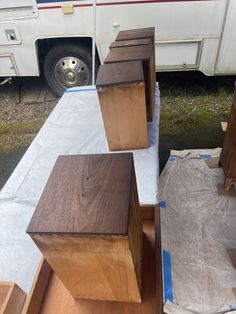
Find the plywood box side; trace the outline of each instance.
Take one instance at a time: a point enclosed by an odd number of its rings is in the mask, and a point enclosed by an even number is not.
[[[138,199],[137,188],[135,178],[134,180],[134,176],[131,185],[132,185],[130,201],[130,210],[129,235],[129,241],[130,249],[132,253],[133,261],[136,273],[136,275],[141,295],[142,293],[142,262],[143,240],[143,234],[141,221],[140,214],[139,200]]]
[[[146,107],[144,83],[138,83],[136,84],[132,84],[110,88],[98,89],[98,92],[100,103],[105,129],[110,150],[120,150],[146,148],[148,147],[148,140],[146,116]]]
[[[55,237],[45,236],[38,236],[34,235],[33,240],[39,248],[51,267],[61,280],[72,296],[77,299],[108,300],[132,302],[140,302],[140,294],[137,282],[130,250],[127,237],[108,237],[95,239],[92,237],[87,238],[83,237],[68,237],[59,236]]]
[[[67,313],[82,314],[96,314],[94,313],[104,314],[163,314],[162,310],[159,311],[163,303],[163,299],[159,295],[160,291],[155,290],[155,267],[160,264],[155,261],[154,236],[154,227],[153,222],[144,222],[144,231],[145,235],[144,238],[143,285],[143,298],[142,303],[114,302],[101,301],[81,300],[76,300],[71,296],[55,273],[53,273],[51,278],[47,279],[47,275],[45,278],[45,272],[39,268],[37,279],[47,282],[48,287],[43,300],[41,302],[40,311],[36,314],[63,314]],[[33,290],[31,296],[34,300],[38,296],[38,292]],[[156,294],[157,291],[158,300],[161,304],[157,304]],[[23,314],[33,314],[27,312]],[[29,304],[30,300],[28,300]]]
[[[13,283],[5,283],[7,282],[0,284],[1,287],[0,290],[5,290],[5,300],[3,299],[4,293],[2,294],[1,299],[1,306],[0,310],[1,314],[12,314],[12,313],[16,314],[20,314],[23,307],[24,302],[26,298],[26,294],[17,284]],[[8,285],[8,291],[6,290]],[[2,288],[4,287],[5,289]]]
[[[21,314],[39,314],[41,309],[44,298],[47,291],[48,285],[52,274],[52,270],[48,263],[47,262],[44,257],[42,257],[36,275],[35,275],[31,289],[25,303]]]

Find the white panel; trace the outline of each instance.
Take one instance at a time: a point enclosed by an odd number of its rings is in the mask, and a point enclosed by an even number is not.
[[[216,61],[218,48],[219,44],[219,39],[209,38],[211,39],[204,39],[202,47],[200,63],[199,68],[200,71],[207,75],[214,75]]]
[[[236,18],[235,20],[236,14],[236,2],[235,0],[231,0],[229,5],[228,12],[226,19],[226,22],[222,40],[218,61],[216,69],[216,72],[221,73],[230,73],[235,74],[236,72]]]
[[[16,74],[16,70],[14,64],[13,57],[10,55],[0,55],[0,62],[1,76],[15,76]]]
[[[19,31],[17,25],[14,23],[9,23],[11,22],[5,23],[1,23],[0,21],[0,46],[3,45],[12,45],[19,44],[21,43],[21,39]]]
[[[0,0],[0,19],[4,19],[19,18],[31,17],[35,17],[37,16],[37,12],[36,1],[34,0],[10,0],[12,1],[6,0]]]
[[[156,63],[158,68],[166,68],[170,67],[171,68],[175,67],[182,68],[196,68],[198,63],[198,58],[200,46],[201,42],[172,42],[170,43],[160,43],[156,44]]]
[[[221,32],[225,9],[226,0],[216,1],[190,1],[168,2],[161,2],[121,6],[123,5],[105,6],[99,6],[97,9],[97,34],[102,43],[113,41],[119,30],[155,26],[156,28],[156,40],[160,41],[171,40],[192,40],[212,36],[220,36]],[[109,0],[98,0],[98,3],[107,1],[110,2]],[[115,21],[119,26],[116,27],[112,26]]]

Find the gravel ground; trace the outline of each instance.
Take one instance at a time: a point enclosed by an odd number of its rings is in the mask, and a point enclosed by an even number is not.
[[[6,153],[13,151],[19,148],[28,146],[58,101],[56,96],[49,91],[41,79],[37,78],[29,79],[17,79],[13,81],[11,85],[7,85],[0,87],[0,151]]]

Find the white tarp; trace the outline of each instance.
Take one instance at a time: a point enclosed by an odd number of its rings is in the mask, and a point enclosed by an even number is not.
[[[217,157],[220,153],[220,149],[210,150],[172,151],[172,155],[166,165],[160,177],[160,199],[164,201],[166,208],[161,209],[162,244],[164,250],[169,251],[171,256],[172,276],[174,302],[184,308],[200,314],[211,313],[222,313],[227,310],[235,308],[236,298],[232,290],[236,285],[236,270],[232,264],[227,249],[236,249],[236,197],[217,195],[217,183],[224,183],[223,169],[219,168],[211,169],[207,166],[204,158]],[[175,313],[170,310],[166,313]],[[169,303],[168,308],[172,308]]]
[[[31,239],[25,232],[32,215],[56,160],[59,155],[109,153],[96,89],[92,86],[85,88],[76,88],[68,90],[61,99],[34,140],[4,187],[0,194],[0,219],[1,223],[0,234],[0,280],[15,281],[28,293],[34,276],[39,263],[40,253]],[[133,151],[140,204],[154,205],[158,203],[158,190],[157,190],[159,171],[158,149],[160,100],[158,85],[156,91],[155,117],[153,122],[148,124],[150,148]]]

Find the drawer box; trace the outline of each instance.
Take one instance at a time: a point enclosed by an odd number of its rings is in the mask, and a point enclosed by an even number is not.
[[[145,92],[147,112],[147,120],[152,122],[153,117],[154,105],[155,83],[155,66],[153,50],[153,45],[143,45],[141,46],[119,47],[120,48],[111,49],[108,55],[104,61],[105,64],[112,63],[117,63],[129,61],[142,61],[144,77],[145,85]]]
[[[118,154],[63,156],[58,158],[27,230],[51,267],[61,280],[72,296],[77,299],[110,300],[132,302],[141,302],[141,286],[142,230],[132,153]]]
[[[110,150],[122,150],[146,148],[148,147],[148,141],[146,113],[145,88],[143,74],[143,70],[141,61],[133,61],[102,65],[99,70],[96,84],[106,133],[108,144]]]

